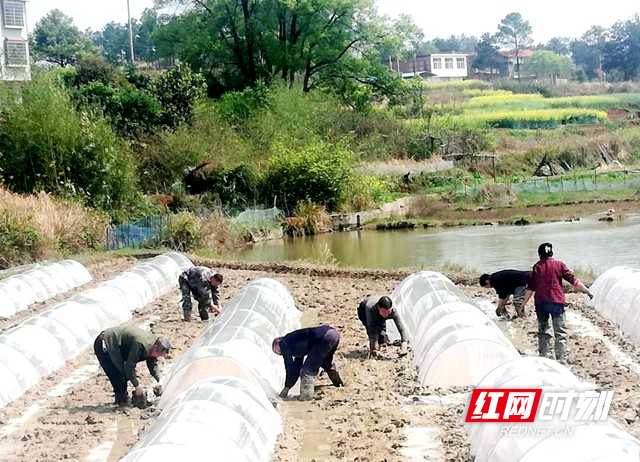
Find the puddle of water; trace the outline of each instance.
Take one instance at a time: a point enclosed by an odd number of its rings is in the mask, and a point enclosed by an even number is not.
[[[112,452],[114,447],[115,441],[109,439],[91,450],[87,458],[87,462],[103,462],[107,460]],[[114,420],[111,426],[107,431],[107,433],[116,435],[118,430],[118,425],[117,420]]]
[[[405,440],[401,446],[399,452],[405,462],[415,462],[427,460],[432,461],[444,461],[444,452],[440,436],[440,429],[437,427],[415,427],[405,426],[404,431]]]
[[[298,462],[308,462],[329,459],[331,458],[331,448],[329,444],[331,437],[330,431],[326,429],[324,423],[327,415],[321,410],[307,402],[291,401],[284,402],[287,414],[304,423],[304,432],[298,453]]]
[[[601,330],[580,314],[573,311],[567,311],[566,314],[567,321],[575,332],[584,337],[589,337],[601,340],[609,350],[612,356],[622,365],[627,366],[639,376],[640,376],[640,366],[616,344],[607,338]]]
[[[129,450],[128,443],[132,440],[132,436],[135,437],[138,432],[133,420],[129,419],[128,415],[122,415],[117,418],[116,422],[117,428],[115,441],[111,443],[111,450],[107,458],[100,459],[101,461],[116,462],[122,458]]]

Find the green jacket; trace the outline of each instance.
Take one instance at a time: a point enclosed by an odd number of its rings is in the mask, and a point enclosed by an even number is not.
[[[104,339],[109,356],[115,366],[136,388],[139,384],[135,371],[137,363],[146,360],[148,369],[154,378],[159,382],[159,372],[157,359],[149,357],[152,348],[159,336],[133,326],[118,326],[120,327],[111,328],[104,330]]]

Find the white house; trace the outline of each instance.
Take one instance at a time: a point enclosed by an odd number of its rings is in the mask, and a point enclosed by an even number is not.
[[[453,81],[460,81],[469,78],[468,54],[458,53],[438,53],[436,54],[421,55],[412,60],[404,61],[389,62],[389,68],[393,70],[393,65],[395,64],[395,70],[405,78],[412,78],[417,75],[428,81],[434,82]]]
[[[30,80],[31,76],[26,13],[26,0],[0,0],[0,6],[2,18],[0,22],[0,37],[2,40],[2,53],[0,53],[0,76],[2,81],[19,81]]]

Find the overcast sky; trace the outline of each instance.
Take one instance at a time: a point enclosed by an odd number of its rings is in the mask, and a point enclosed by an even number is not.
[[[508,13],[518,12],[531,24],[535,42],[545,42],[557,36],[579,37],[593,25],[597,25],[607,28],[619,20],[625,20],[640,12],[640,3],[636,0],[608,0],[600,2],[588,2],[584,0],[490,0],[486,1],[472,0],[377,0],[379,12],[393,17],[399,14],[410,14],[425,33],[427,39],[438,37],[444,38],[452,35],[480,36],[483,32],[495,32],[499,23]],[[87,28],[98,30],[111,21],[123,23],[127,20],[126,0],[32,0],[27,3],[30,31],[34,28],[35,22],[52,9],[57,8],[74,18],[76,25],[83,30]],[[152,6],[154,0],[130,0],[132,17],[139,18],[144,9]]]

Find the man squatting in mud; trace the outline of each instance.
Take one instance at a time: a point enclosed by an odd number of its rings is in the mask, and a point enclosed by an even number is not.
[[[274,353],[283,357],[286,373],[285,385],[280,394],[280,398],[287,398],[290,390],[300,378],[301,383],[300,390],[300,400],[311,400],[314,394],[314,379],[318,374],[320,366],[324,369],[332,383],[336,387],[345,386],[334,364],[334,355],[339,345],[340,335],[336,329],[327,325],[317,327],[300,329],[283,336],[275,338],[272,343],[272,349]]]
[[[386,320],[393,320],[398,330],[401,337],[400,356],[407,355],[407,343],[406,332],[402,323],[397,313],[393,308],[391,299],[387,296],[368,296],[358,305],[357,314],[359,319],[365,327],[369,340],[369,349],[371,357],[377,357],[377,345],[385,345],[389,343],[388,336],[386,330]]]
[[[182,295],[181,301],[184,321],[191,322],[192,306],[192,302],[191,297],[192,293],[198,304],[198,309],[201,320],[209,320],[209,312],[216,313],[220,312],[218,287],[223,283],[223,276],[209,268],[202,266],[194,266],[181,273],[179,277],[179,285]]]

